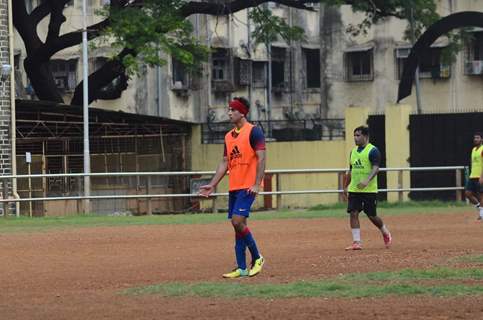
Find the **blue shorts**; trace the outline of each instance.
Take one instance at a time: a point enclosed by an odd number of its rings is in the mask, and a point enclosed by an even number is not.
[[[256,195],[248,193],[248,189],[243,189],[241,190],[229,191],[228,215],[228,219],[232,219],[232,215],[238,215],[246,217],[249,217],[251,207],[255,199]]]

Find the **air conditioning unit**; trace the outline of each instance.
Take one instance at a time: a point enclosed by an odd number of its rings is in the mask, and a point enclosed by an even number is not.
[[[411,48],[397,48],[396,51],[396,58],[399,59],[404,59],[408,58],[409,55],[411,51]]]
[[[185,88],[182,81],[175,81],[173,87],[174,90],[181,90],[185,89]]]
[[[181,81],[175,81],[170,89],[178,96],[186,97],[189,96],[189,90],[188,85],[185,84]]]
[[[483,73],[483,61],[481,60],[476,60],[474,61],[469,61],[465,63],[465,74],[470,75],[482,75]]]

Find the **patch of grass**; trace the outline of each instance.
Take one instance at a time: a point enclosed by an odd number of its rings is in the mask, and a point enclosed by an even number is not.
[[[147,225],[174,224],[194,224],[213,223],[222,221],[226,219],[226,215],[216,214],[179,214],[177,215],[163,215],[141,216],[114,216],[86,215],[59,217],[52,217],[30,218],[24,217],[16,218],[0,219],[0,232],[19,231],[37,231],[46,230],[54,228],[79,227],[95,227],[118,226]]]
[[[404,269],[399,271],[391,272],[356,273],[342,276],[340,279],[350,281],[364,282],[379,281],[399,281],[426,280],[465,280],[463,279],[479,280],[483,279],[483,269],[463,269],[441,268],[436,268],[432,269],[424,270]]]
[[[483,264],[483,255],[466,255],[468,256],[463,256],[455,258],[454,260],[458,262],[464,262],[475,263],[479,263]]]
[[[163,215],[141,216],[114,216],[86,215],[59,217],[47,217],[31,218],[25,217],[0,219],[0,233],[11,232],[31,232],[63,228],[82,227],[98,227],[121,226],[146,225],[187,224],[204,224],[219,223],[227,221],[227,217],[226,213],[211,214],[207,213],[199,214],[177,214]],[[295,219],[310,219],[341,216],[346,217],[342,212],[318,212],[302,210],[290,211],[286,209],[281,211],[255,212],[251,214],[251,220]]]
[[[468,295],[479,295],[483,294],[483,286],[476,285],[443,284],[439,285],[427,286],[418,284],[406,283],[389,283],[384,285],[364,284],[327,280],[308,282],[302,281],[286,284],[249,284],[237,282],[202,283],[191,284],[181,283],[172,283],[153,285],[148,287],[128,289],[122,293],[128,295],[142,295],[153,294],[165,296],[187,296],[210,297],[233,298],[248,297],[269,299],[276,298],[317,297],[350,298],[375,297],[394,295],[404,296],[409,295],[455,296]]]
[[[392,203],[386,202],[378,202],[378,212],[383,216],[390,216],[406,214],[418,214],[441,213],[448,213],[463,212],[469,210],[469,206],[462,202],[425,201],[409,201],[407,202],[396,202]],[[333,205],[320,205],[309,208],[307,211],[316,213],[317,214],[328,217],[346,217],[346,203],[338,203]]]
[[[14,218],[0,218],[0,233],[13,232],[34,232],[48,230],[55,228],[97,227],[147,225],[182,224],[201,224],[220,223],[226,221],[226,213],[212,214],[207,213],[197,214],[189,213],[185,214],[158,215],[146,216],[117,216],[83,215],[76,216],[54,217],[30,218],[26,217]],[[252,212],[250,220],[293,219],[341,218],[347,218],[345,204],[340,203],[332,207],[319,207],[323,209],[296,210],[285,209],[280,211]],[[391,215],[412,214],[439,213],[446,213],[463,212],[469,208],[466,206],[438,206],[439,202],[435,202],[435,206],[430,206],[428,202],[418,206],[419,202],[409,202],[402,205],[392,205],[387,208],[382,207],[379,211],[383,216]]]

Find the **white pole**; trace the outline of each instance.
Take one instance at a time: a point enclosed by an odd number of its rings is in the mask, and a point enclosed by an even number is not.
[[[266,107],[267,112],[268,128],[266,137],[272,138],[271,115],[272,117],[272,61],[272,57],[271,44],[268,40],[265,44],[267,53],[267,62],[268,60],[267,67],[267,109]],[[265,4],[265,8],[269,10],[269,6],[268,2],[266,3]]]
[[[83,155],[84,173],[90,173],[89,128],[89,106],[88,83],[88,58],[87,35],[87,0],[83,0],[83,24],[82,41],[83,63],[83,113],[84,151]],[[84,180],[84,194],[86,197],[90,196],[90,177],[85,175]],[[90,212],[90,203],[89,199],[84,199],[84,213],[86,214]]]
[[[15,93],[15,78],[14,55],[14,34],[13,19],[12,0],[8,0],[8,17],[9,49],[10,63],[11,67],[10,82],[10,95],[11,117],[11,129],[10,133],[11,137],[11,162],[12,174],[17,174],[16,142],[16,116]],[[13,178],[12,181],[12,192],[13,196],[17,199],[20,197],[17,191],[17,179]],[[19,203],[15,203],[16,211],[15,209],[16,215],[18,218],[20,215],[20,208]]]

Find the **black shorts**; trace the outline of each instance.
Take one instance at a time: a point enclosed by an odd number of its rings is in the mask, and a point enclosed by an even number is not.
[[[479,183],[479,179],[477,178],[469,178],[466,183],[465,190],[468,191],[472,192],[476,194],[481,193],[483,193],[483,185],[480,185]]]
[[[369,216],[373,216],[373,217],[377,216],[377,193],[353,193],[349,192],[348,199],[348,205],[347,212],[350,213],[354,211],[360,212],[363,211]]]

